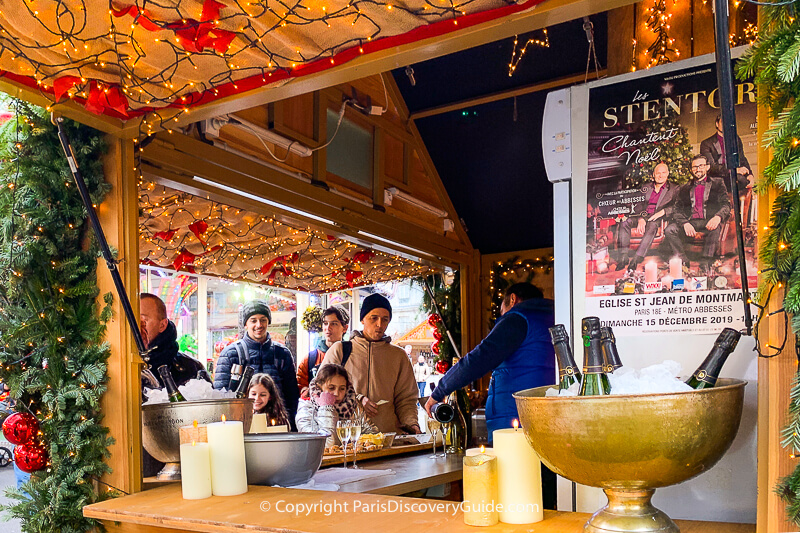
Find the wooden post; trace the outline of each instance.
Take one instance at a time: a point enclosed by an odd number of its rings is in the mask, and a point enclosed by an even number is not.
[[[781,445],[781,432],[786,423],[792,380],[797,370],[797,362],[794,349],[795,338],[791,331],[791,326],[786,327],[783,313],[779,312],[759,322],[758,330],[761,349],[766,353],[776,353],[766,345],[779,346],[785,341],[784,353],[772,358],[758,358],[758,373],[757,458],[758,462],[757,533],[774,533],[797,530],[796,526],[788,521],[786,515],[786,505],[774,491],[779,480],[789,474],[797,465],[797,459],[790,457],[791,450],[784,449]],[[758,244],[766,241],[767,228],[770,224],[772,205],[779,191],[773,188],[767,193],[758,196]],[[760,107],[758,111],[758,169],[763,170],[770,160],[771,152],[763,148],[761,141],[770,124],[769,110]],[[776,289],[773,293],[767,311],[772,314],[782,308],[784,291]],[[760,86],[759,91],[768,89]],[[761,269],[767,265],[758,265]]]
[[[102,306],[102,296],[109,291],[114,295],[113,311],[115,316],[107,325],[106,340],[112,349],[108,365],[108,389],[101,401],[101,408],[104,415],[103,423],[107,426],[116,442],[110,447],[111,455],[107,462],[113,471],[102,479],[105,483],[129,493],[141,491],[141,410],[140,359],[111,277],[104,261],[98,260],[98,283]],[[136,149],[133,142],[108,136],[107,141],[110,148],[105,161],[105,175],[112,188],[105,200],[98,208],[98,215],[110,246],[118,251],[119,270],[136,315],[139,307],[138,244],[138,188],[134,168],[134,153]]]

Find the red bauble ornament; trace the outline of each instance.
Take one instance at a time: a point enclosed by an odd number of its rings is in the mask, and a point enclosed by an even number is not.
[[[428,323],[430,326],[435,328],[437,324],[441,321],[441,319],[438,314],[433,313],[429,315],[428,319]]]
[[[14,413],[7,418],[3,423],[2,429],[5,437],[9,442],[15,445],[21,445],[31,442],[39,430],[39,425],[38,421],[34,415],[27,413]]]
[[[440,343],[437,341],[431,344],[431,350],[435,355],[439,355],[440,353]]]
[[[443,337],[443,335],[441,331],[438,328],[433,330],[433,336],[436,340],[437,341],[441,341]]]
[[[14,447],[14,459],[17,466],[23,471],[27,473],[31,473],[43,469],[47,464],[48,454],[45,446],[37,443],[29,443],[20,445]]]
[[[436,364],[435,368],[437,372],[441,374],[445,374],[449,369],[451,364],[446,361],[442,360],[441,360],[436,363]]]

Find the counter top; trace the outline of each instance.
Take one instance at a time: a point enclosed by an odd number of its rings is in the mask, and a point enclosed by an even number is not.
[[[153,532],[172,533],[176,531],[225,533],[258,532],[293,533],[341,533],[344,525],[348,531],[399,533],[481,532],[486,533],[580,533],[590,514],[545,511],[545,520],[536,524],[522,525],[501,524],[478,529],[464,524],[462,513],[453,509],[455,502],[363,494],[338,493],[256,486],[250,486],[248,493],[238,496],[216,497],[200,500],[182,500],[180,485],[162,487],[87,506],[82,510],[85,516],[101,520],[110,532]],[[731,524],[678,520],[682,533],[755,533],[755,524]],[[302,509],[297,514],[291,509]]]

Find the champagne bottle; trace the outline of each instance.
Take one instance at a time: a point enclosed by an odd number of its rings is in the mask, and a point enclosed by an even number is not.
[[[440,403],[442,402],[434,404],[431,408],[432,417],[436,420],[441,423],[448,423],[452,421],[455,416],[455,412],[453,408],[446,403]]]
[[[716,340],[713,347],[705,359],[686,382],[690,386],[695,389],[701,389],[714,387],[719,376],[719,373],[726,360],[735,348],[741,336],[740,332],[731,328],[725,328],[719,335]]]
[[[236,391],[236,395],[235,397],[240,399],[246,397],[249,387],[251,379],[254,373],[254,367],[246,366],[240,379],[240,382]]]
[[[462,453],[466,448],[466,421],[461,410],[458,405],[457,395],[457,391],[451,394],[448,403],[453,409],[455,414],[453,419],[448,428],[448,445],[449,443],[448,453]]]
[[[157,370],[167,389],[169,400],[171,402],[182,402],[187,401],[177,388],[170,371],[167,365],[161,365]]]
[[[569,338],[565,327],[562,323],[549,328],[551,338],[554,348],[559,369],[559,389],[567,389],[573,384],[581,380],[581,374],[574,360],[569,342]]]
[[[470,401],[470,394],[468,393],[466,388],[461,388],[456,391],[456,401],[462,416],[463,416],[465,425],[465,437],[464,441],[465,449],[469,447],[472,441],[472,411]]]
[[[600,327],[602,349],[606,368],[605,369],[605,373],[612,373],[623,366],[616,346],[616,340],[611,327]]]
[[[230,379],[228,387],[228,391],[233,391],[235,392],[238,388],[241,378],[244,369],[242,365],[236,364],[232,364],[230,372]]]
[[[604,365],[601,340],[600,321],[598,317],[585,317],[582,321],[582,335],[584,347],[584,357],[583,378],[578,396],[605,395],[610,394],[610,384],[607,376],[604,371]]]

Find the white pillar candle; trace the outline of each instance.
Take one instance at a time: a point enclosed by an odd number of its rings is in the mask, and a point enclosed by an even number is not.
[[[243,422],[235,421],[228,421],[224,421],[207,425],[208,443],[210,448],[212,492],[217,496],[229,496],[247,493],[247,482],[243,430]]]
[[[265,413],[254,413],[249,433],[267,433],[267,419]]]
[[[268,433],[283,433],[288,432],[288,426],[286,425],[277,425],[275,426],[271,426],[267,427],[265,432]]]
[[[470,448],[465,451],[465,456],[470,457],[468,456],[473,456],[481,454],[485,454],[494,456],[495,454],[493,448],[487,448],[483,446],[477,448]]]
[[[645,282],[654,282],[658,281],[657,277],[658,271],[658,267],[656,261],[648,261],[645,265]]]
[[[498,523],[498,513],[497,509],[498,495],[497,457],[487,454],[477,454],[463,457],[463,483],[464,505],[464,524],[475,526],[491,526]]]
[[[517,524],[528,524],[543,520],[541,476],[541,464],[538,456],[527,442],[523,430],[516,428],[493,431],[493,444],[498,466],[498,492],[500,508],[499,519],[502,523]]]
[[[193,442],[180,445],[182,497],[189,500],[209,498],[212,494],[210,453],[209,444],[200,442]]]
[[[674,279],[683,279],[683,263],[681,258],[676,256],[669,260],[669,275]]]

